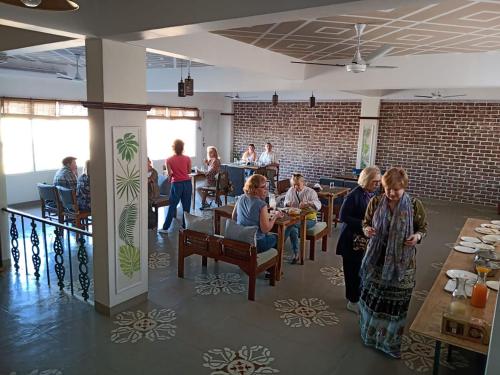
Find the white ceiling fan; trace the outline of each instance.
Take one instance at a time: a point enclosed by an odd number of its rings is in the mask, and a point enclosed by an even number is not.
[[[74,55],[76,60],[76,72],[74,77],[68,76],[67,74],[57,73],[57,78],[65,79],[68,80],[83,81],[83,79],[80,74],[79,69],[79,60],[81,55],[79,53],[75,53]]]
[[[233,95],[225,95],[226,98],[229,98],[233,100],[244,100],[248,99],[257,98],[256,96],[240,97],[239,93],[237,92]]]
[[[432,91],[430,95],[414,95],[414,97],[421,98],[436,99],[434,100],[441,99],[458,97],[462,97],[466,96],[466,94],[448,95],[444,95],[438,90],[434,92],[433,93]]]
[[[374,69],[392,69],[398,67],[394,66],[372,65],[374,61],[384,56],[391,51],[394,47],[388,45],[384,45],[375,51],[366,58],[366,60],[362,57],[360,49],[361,41],[361,36],[367,24],[355,24],[354,27],[356,32],[357,40],[356,50],[351,62],[341,63],[327,63],[311,62],[293,61],[290,63],[329,66],[346,67],[347,72],[358,73],[366,72],[367,68]]]

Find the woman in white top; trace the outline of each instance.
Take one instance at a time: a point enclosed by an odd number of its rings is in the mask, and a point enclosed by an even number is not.
[[[321,203],[316,192],[313,189],[306,186],[304,177],[299,172],[292,175],[290,181],[291,185],[290,189],[286,193],[284,202],[285,206],[304,209],[308,208],[314,210],[306,216],[306,225],[307,229],[312,228],[316,222],[316,212],[321,209]],[[285,231],[285,238],[290,235],[294,257],[291,263],[294,264],[299,260],[298,247],[299,249],[299,237],[300,223],[288,227]]]
[[[257,154],[255,151],[255,145],[251,143],[248,146],[248,147],[247,151],[244,152],[242,156],[242,160],[245,162],[256,162],[257,160]]]

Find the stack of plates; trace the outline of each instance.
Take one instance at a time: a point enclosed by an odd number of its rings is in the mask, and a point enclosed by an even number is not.
[[[500,235],[500,230],[498,229],[483,227],[478,227],[474,229],[476,232],[487,235]]]
[[[454,250],[456,250],[456,251],[468,254],[475,254],[478,250],[477,248],[465,245],[463,244],[468,244],[470,243],[462,242],[458,245],[454,246]],[[474,245],[473,243],[472,245]]]
[[[500,235],[498,234],[489,234],[491,235],[486,235],[482,237],[482,240],[486,242],[500,242]]]
[[[481,243],[481,240],[476,237],[464,236],[460,238],[462,239],[461,240],[466,242],[477,243]]]

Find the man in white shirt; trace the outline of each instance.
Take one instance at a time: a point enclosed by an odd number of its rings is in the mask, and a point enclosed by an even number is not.
[[[278,161],[277,155],[272,151],[272,144],[268,141],[265,146],[265,150],[260,156],[258,160],[259,164],[266,167],[267,173],[267,177],[270,182],[270,191],[274,191],[276,187],[274,179],[277,173],[277,170],[279,166]]]

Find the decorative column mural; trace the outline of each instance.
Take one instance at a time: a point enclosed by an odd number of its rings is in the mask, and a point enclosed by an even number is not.
[[[114,163],[114,196],[115,218],[115,233],[116,285],[118,293],[136,284],[141,280],[140,231],[140,224],[139,220],[141,189],[140,170],[143,166],[139,158],[140,127],[113,127]]]

